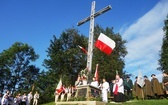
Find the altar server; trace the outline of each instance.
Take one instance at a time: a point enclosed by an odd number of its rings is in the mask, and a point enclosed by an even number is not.
[[[105,80],[107,79],[103,78],[102,91],[102,101],[104,102],[108,102],[108,95],[109,87],[109,83]]]

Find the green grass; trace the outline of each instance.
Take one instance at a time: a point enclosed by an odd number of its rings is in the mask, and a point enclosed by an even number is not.
[[[55,103],[53,102],[49,102],[51,103],[41,104],[44,105],[55,105]]]
[[[116,104],[112,103],[108,103],[107,105],[168,105],[168,100],[164,99],[160,99],[162,100],[134,100],[131,102],[126,102],[122,104],[120,102],[119,104],[115,103]],[[49,102],[51,103],[43,104],[44,105],[55,105],[55,103],[53,102]]]
[[[168,105],[168,100],[164,99],[166,100],[163,99],[161,100],[134,100],[131,102],[126,102],[122,104],[120,103],[121,104],[114,103],[116,104],[112,103],[108,103],[107,105]]]

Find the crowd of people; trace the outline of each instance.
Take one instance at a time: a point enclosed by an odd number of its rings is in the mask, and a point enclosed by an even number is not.
[[[159,83],[158,79],[157,79],[155,74],[152,74],[151,77],[152,78],[151,81],[149,80],[147,76],[144,76],[144,86],[142,87],[139,86],[137,82],[138,81],[138,77],[136,77],[136,80],[134,84],[134,89],[135,97],[138,99],[156,99],[165,98],[163,97],[168,98],[168,73],[164,72],[163,71],[163,76],[162,83]]]
[[[159,83],[158,79],[157,79],[155,74],[152,74],[151,77],[152,77],[151,81],[149,80],[147,76],[145,76],[143,77],[143,81],[144,83],[142,87],[138,84],[138,78],[137,76],[133,85],[133,83],[129,76],[128,76],[125,78],[121,78],[120,75],[117,74],[115,78],[115,80],[111,80],[111,82],[107,82],[105,78],[102,79],[102,83],[99,84],[95,77],[93,77],[92,81],[89,85],[91,85],[101,90],[101,95],[103,103],[104,102],[108,102],[109,95],[107,94],[110,93],[110,96],[113,97],[113,101],[116,102],[122,102],[136,98],[137,99],[151,99],[155,98],[155,99],[164,97],[167,98],[168,96],[168,73],[164,72],[163,73],[163,78],[162,83]],[[70,86],[66,88],[67,87],[63,86],[63,91],[58,93],[59,92],[55,91],[55,103],[56,101],[57,103],[59,95],[61,97],[61,101],[70,100],[70,98],[75,96],[76,88],[74,87],[81,85],[88,85],[86,82],[86,79],[84,79],[84,84],[81,78],[78,78],[76,82],[75,81],[75,86]],[[96,97],[100,95],[98,91],[96,91],[93,89],[91,89],[91,95],[94,97]],[[66,94],[66,99],[64,99],[64,98]]]
[[[55,103],[56,101],[57,103],[59,96],[61,101],[69,101],[71,97],[74,97],[75,95],[76,90],[76,86],[83,85],[88,85],[84,79],[84,84],[81,78],[80,80],[79,77],[75,83],[75,86],[70,86],[66,88],[67,87],[63,86],[62,87],[61,91],[56,89],[55,94],[54,92],[55,96]],[[124,100],[124,90],[123,79],[118,75],[116,75],[116,80],[113,80],[114,87],[113,85],[114,100],[117,102],[121,102],[119,101],[123,102]],[[89,85],[90,85],[101,90],[102,101],[104,102],[108,102],[108,93],[110,90],[110,86],[109,82],[107,82],[105,78],[102,79],[102,83],[99,84],[95,77],[93,77],[92,81]],[[93,89],[91,89],[91,93],[93,97],[96,97],[100,95],[98,91],[96,91]],[[66,100],[65,98],[66,95]]]
[[[10,93],[11,92],[7,90],[4,94],[0,93],[0,105],[31,105],[33,99],[33,105],[37,105],[38,103],[39,95],[37,91],[34,95],[34,97],[32,93],[33,92],[31,92],[26,95],[26,94],[25,92],[22,96],[20,93],[15,96],[14,96]]]

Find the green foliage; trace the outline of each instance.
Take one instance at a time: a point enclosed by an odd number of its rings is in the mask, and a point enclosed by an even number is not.
[[[64,84],[69,85],[74,83],[80,70],[84,69],[85,68],[86,56],[78,47],[78,45],[80,45],[84,47],[87,45],[86,39],[87,39],[84,35],[80,34],[79,35],[79,31],[73,28],[63,31],[62,33],[59,39],[58,39],[54,36],[53,35],[53,40],[50,41],[51,43],[47,51],[49,59],[45,59],[44,62],[44,66],[49,69],[49,74],[51,78],[53,77],[52,81],[56,82],[60,79],[58,78],[62,78]]]
[[[86,97],[84,96],[80,97],[74,97],[69,100],[70,101],[86,101]]]
[[[27,44],[19,43],[21,42],[17,42],[13,44],[9,49],[5,50],[1,53],[0,54],[0,79],[1,87],[0,85],[1,91],[1,93],[4,89],[8,89],[13,92],[18,91],[23,92],[30,91],[32,85],[37,78],[37,77],[39,70],[39,69],[35,67],[36,66],[29,64],[34,61],[39,57],[35,52],[33,48]]]
[[[164,20],[165,25],[163,29],[165,33],[163,38],[162,47],[160,53],[160,57],[159,62],[160,68],[159,66],[158,70],[163,71],[167,71],[168,73],[168,14],[167,17],[165,21]]]
[[[93,97],[88,100],[90,101],[102,101],[102,97]]]

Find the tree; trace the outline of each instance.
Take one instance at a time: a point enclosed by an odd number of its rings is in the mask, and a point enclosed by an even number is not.
[[[79,50],[78,45],[85,47],[87,46],[87,39],[84,35],[80,34],[79,35],[79,31],[73,28],[71,28],[62,32],[59,39],[58,40],[54,34],[53,38],[54,39],[50,41],[51,43],[47,51],[49,59],[45,59],[44,62],[44,66],[49,69],[50,74],[53,79],[53,83],[56,83],[54,82],[60,79],[58,78],[62,78],[64,82],[64,84],[68,85],[73,84],[77,77],[77,75],[81,69],[85,68],[86,67],[85,63],[86,59],[86,54]]]
[[[164,20],[165,27],[164,25],[163,30],[165,33],[163,37],[162,48],[161,46],[160,57],[159,62],[160,68],[159,66],[158,70],[163,71],[167,71],[168,73],[168,58],[167,60],[168,56],[168,46],[167,48],[168,44],[168,14],[167,17],[165,21]]]
[[[1,91],[5,90],[3,89],[8,89],[13,92],[17,91],[21,89],[21,90],[25,90],[29,89],[39,71],[39,69],[35,67],[36,66],[29,64],[34,61],[39,57],[35,52],[33,48],[27,44],[24,44],[20,42],[17,42],[13,44],[9,49],[5,50],[1,53],[0,54],[0,73],[1,71],[0,78],[1,78],[0,81],[2,86],[1,87]]]

